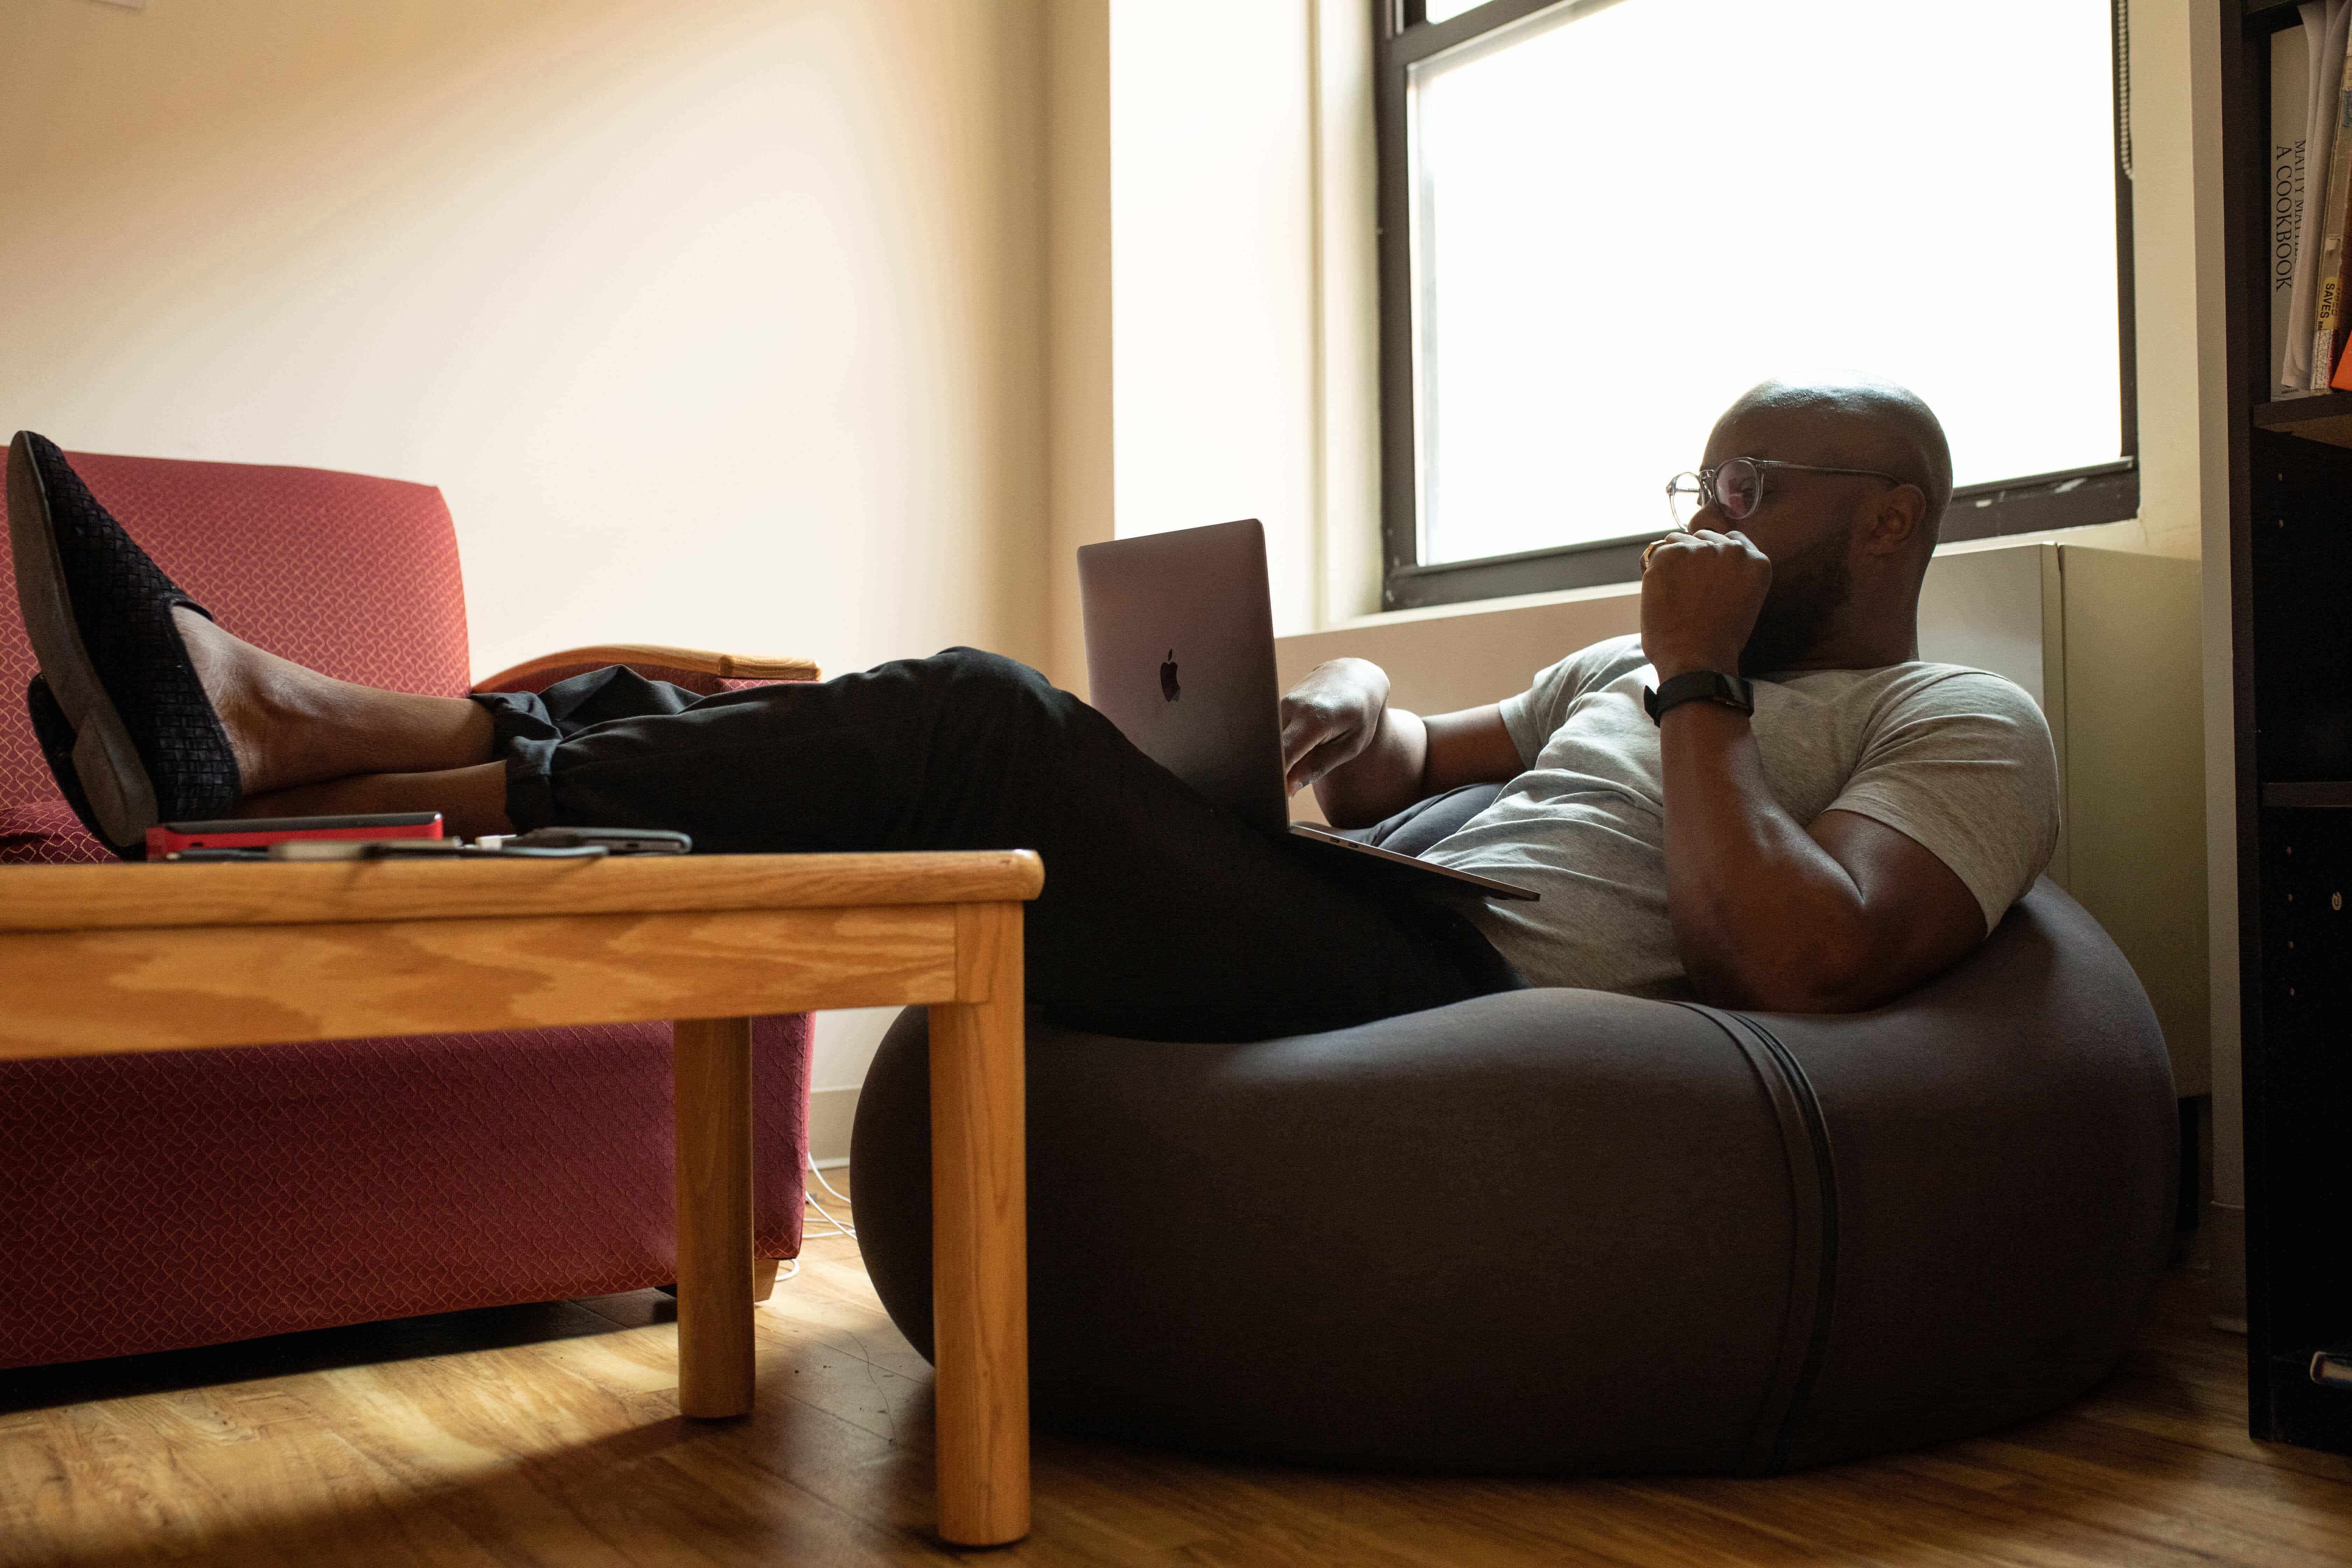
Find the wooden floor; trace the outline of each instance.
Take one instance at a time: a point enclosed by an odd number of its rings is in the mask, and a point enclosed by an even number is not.
[[[290,1564],[846,1564],[950,1558],[930,1541],[929,1372],[880,1312],[850,1241],[814,1241],[803,1268],[760,1313],[760,1408],[743,1423],[689,1426],[676,1415],[675,1333],[667,1300],[655,1292],[443,1317],[76,1367],[0,1374],[0,1563]],[[2352,1461],[2249,1440],[2240,1381],[2243,1342],[2203,1326],[2196,1279],[2169,1278],[2158,1321],[2118,1377],[2073,1410],[1992,1436],[1892,1459],[1771,1480],[1497,1482],[1372,1479],[1241,1467],[1046,1437],[1037,1443],[1035,1533],[1021,1546],[982,1555],[1006,1563],[1678,1564],[2168,1564],[2352,1563]]]

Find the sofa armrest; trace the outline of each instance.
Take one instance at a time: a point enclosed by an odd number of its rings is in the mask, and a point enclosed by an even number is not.
[[[614,665],[625,665],[644,674],[707,693],[729,689],[733,684],[816,680],[822,677],[818,665],[805,658],[755,657],[656,645],[615,644],[589,646],[559,651],[518,664],[476,683],[476,691],[536,691],[574,674]]]

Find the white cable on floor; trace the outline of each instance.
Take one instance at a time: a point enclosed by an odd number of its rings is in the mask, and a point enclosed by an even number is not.
[[[813,1195],[804,1193],[804,1203],[810,1207],[814,1208],[819,1215],[835,1228],[832,1232],[819,1232],[818,1236],[836,1235],[856,1238],[857,1233],[855,1227],[832,1215]]]
[[[851,1201],[847,1195],[832,1187],[829,1180],[824,1177],[821,1169],[817,1168],[812,1162],[808,1168],[811,1173],[815,1174],[819,1183],[823,1185],[827,1193],[838,1201],[847,1204]]]
[[[834,1229],[814,1233],[814,1238],[820,1239],[838,1236],[855,1239],[858,1234],[854,1226],[835,1217],[808,1190],[803,1183],[803,1199],[805,1206],[813,1208]],[[851,1205],[848,1197],[833,1187],[811,1158],[805,1157],[805,1173],[814,1174],[825,1192],[845,1205]],[[804,1230],[803,1239],[811,1239],[810,1234]]]

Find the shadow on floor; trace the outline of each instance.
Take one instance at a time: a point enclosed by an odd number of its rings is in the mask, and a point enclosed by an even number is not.
[[[283,1334],[225,1344],[71,1363],[0,1371],[0,1415],[86,1402],[233,1384],[299,1373],[523,1345],[614,1332],[675,1319],[675,1300],[653,1289],[578,1300],[516,1304]]]

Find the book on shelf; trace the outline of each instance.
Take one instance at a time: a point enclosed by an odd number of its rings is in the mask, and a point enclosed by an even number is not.
[[[2305,85],[2304,148],[2305,195],[2298,216],[2277,389],[2284,395],[2300,395],[2325,386],[2333,365],[2333,355],[2314,356],[2326,216],[2326,195],[2344,102],[2343,79],[2348,31],[2352,31],[2352,0],[2307,0],[2299,6],[2305,51],[2303,79]]]
[[[2332,90],[2325,94],[2333,120],[2320,239],[2315,255],[2315,288],[2307,391],[2326,392],[2338,356],[2340,319],[2346,317],[2345,303],[2347,221],[2352,221],[2352,51],[2343,56]]]
[[[2270,183],[2270,372],[2273,390],[2283,390],[2291,326],[2296,256],[2307,184],[2308,117],[2311,97],[2310,65],[2315,51],[2307,26],[2282,28],[2271,36]]]

